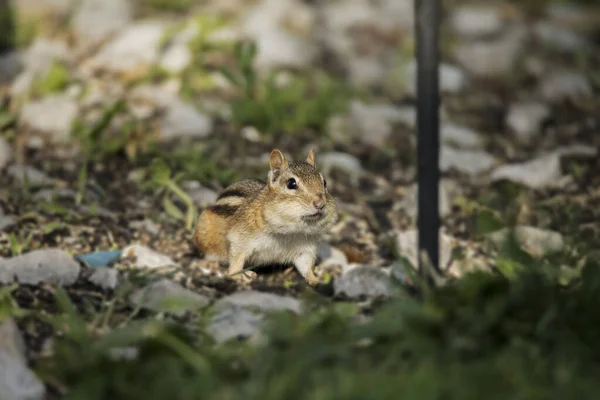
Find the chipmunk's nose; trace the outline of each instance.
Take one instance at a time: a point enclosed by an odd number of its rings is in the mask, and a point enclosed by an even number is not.
[[[325,207],[326,203],[325,193],[319,193],[317,199],[313,201],[313,204],[316,209],[321,210]]]

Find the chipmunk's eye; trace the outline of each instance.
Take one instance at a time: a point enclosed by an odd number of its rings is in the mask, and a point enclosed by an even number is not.
[[[287,182],[287,188],[293,190],[297,189],[297,183],[295,179],[294,178],[290,178]]]

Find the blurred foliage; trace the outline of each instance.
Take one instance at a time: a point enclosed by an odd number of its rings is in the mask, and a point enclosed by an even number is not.
[[[376,399],[398,397],[414,399],[501,399],[594,398],[598,390],[600,320],[596,311],[600,306],[600,263],[587,263],[583,269],[583,277],[565,288],[550,274],[535,265],[516,271],[511,280],[497,274],[477,272],[424,293],[421,299],[404,295],[379,305],[366,322],[357,323],[358,307],[345,303],[329,303],[321,299],[307,299],[307,310],[302,316],[279,311],[267,317],[265,329],[267,341],[254,344],[233,342],[217,345],[202,331],[210,316],[198,314],[199,326],[187,326],[169,319],[127,320],[111,329],[91,329],[90,321],[105,320],[101,309],[96,316],[77,313],[65,295],[59,294],[62,313],[51,320],[55,330],[62,333],[56,340],[53,354],[38,363],[38,370],[45,381],[63,390],[66,399],[142,398],[155,399],[239,398],[258,399]],[[134,350],[128,358],[127,349]]]
[[[257,52],[256,45],[252,42],[238,42],[234,48],[234,54],[235,64],[233,68],[222,68],[221,71],[225,78],[239,91],[231,103],[233,121],[238,127],[253,126],[263,133],[272,134],[283,132],[293,134],[309,130],[322,134],[329,117],[344,110],[352,94],[349,88],[339,82],[333,80],[324,74],[319,74],[309,77],[290,75],[288,82],[277,83],[277,75],[274,71],[265,79],[260,79],[254,65]]]
[[[142,0],[141,5],[160,12],[184,12],[190,9],[190,7],[194,4],[194,0]]]
[[[52,93],[59,92],[65,89],[68,85],[70,81],[70,76],[69,71],[62,63],[54,61],[46,75],[41,79],[34,82],[32,90],[35,95],[42,96]]]

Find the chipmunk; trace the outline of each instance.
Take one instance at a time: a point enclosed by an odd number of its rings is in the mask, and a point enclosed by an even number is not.
[[[193,237],[193,242],[207,259],[229,262],[229,274],[243,281],[248,281],[257,275],[253,272],[247,271],[240,273],[248,263],[254,266],[273,264],[292,264],[311,286],[319,282],[313,270],[316,259],[318,245],[323,236],[337,220],[337,204],[328,190],[326,181],[315,165],[315,152],[311,148],[305,161],[288,163],[281,151],[274,149],[270,156],[270,169],[267,180],[257,179],[246,179],[233,184],[220,193],[216,203],[204,209],[198,217]]]

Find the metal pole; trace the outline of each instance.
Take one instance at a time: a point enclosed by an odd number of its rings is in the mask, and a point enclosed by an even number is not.
[[[440,5],[438,0],[415,0],[416,27],[417,91],[417,126],[418,158],[418,231],[419,255],[425,250],[433,266],[439,271],[439,201],[439,109],[438,56],[438,46]],[[420,270],[424,274],[423,264],[419,256]]]

